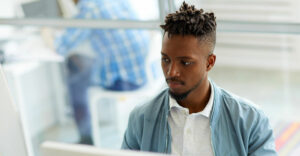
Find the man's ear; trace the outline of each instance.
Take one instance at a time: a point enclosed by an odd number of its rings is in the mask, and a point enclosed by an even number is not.
[[[212,55],[208,56],[207,61],[207,66],[206,71],[210,71],[214,66],[216,59],[216,55],[214,54],[210,54]]]

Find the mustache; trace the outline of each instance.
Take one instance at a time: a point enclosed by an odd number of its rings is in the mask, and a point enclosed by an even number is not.
[[[167,83],[172,82],[176,82],[181,84],[184,85],[185,83],[179,79],[175,77],[169,77],[171,78],[166,78],[166,81]]]

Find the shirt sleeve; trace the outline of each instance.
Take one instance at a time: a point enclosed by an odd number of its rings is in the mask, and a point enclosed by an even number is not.
[[[136,123],[135,111],[132,111],[129,118],[128,125],[128,126],[125,132],[122,144],[121,149],[140,150],[140,146],[138,142],[138,136],[136,130],[137,126],[135,125]]]
[[[270,125],[268,118],[261,112],[261,116],[258,119],[258,121],[252,129],[252,130],[249,141],[248,155],[251,156],[277,156],[277,153],[275,149],[275,143],[273,133],[273,131]]]
[[[64,33],[55,40],[55,47],[57,52],[62,55],[67,55],[70,50],[78,45],[83,41],[89,38],[92,32],[92,29],[84,28],[67,28]],[[101,18],[101,13],[100,15],[99,9],[96,4],[87,1],[83,1],[78,4],[79,12],[74,18],[77,19],[94,19]]]

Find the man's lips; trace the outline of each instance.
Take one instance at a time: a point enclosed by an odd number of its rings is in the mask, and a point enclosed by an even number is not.
[[[178,88],[182,86],[183,86],[183,84],[179,82],[168,82],[168,86],[171,88]]]
[[[173,89],[180,87],[184,85],[184,82],[177,80],[173,80],[167,79],[168,86],[171,88],[175,88]]]

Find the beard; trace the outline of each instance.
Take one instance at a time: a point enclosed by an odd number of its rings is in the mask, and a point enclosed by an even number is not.
[[[183,93],[178,93],[172,92],[169,88],[169,93],[171,97],[177,101],[181,101],[187,98],[187,97],[191,92],[197,88],[198,88],[202,81],[204,77],[204,75],[199,81],[199,82],[195,84],[192,88],[187,91]]]
[[[180,101],[185,99],[189,94],[192,90],[193,89],[188,90],[187,92],[181,93],[175,93],[170,90],[169,91],[170,96],[177,101]]]

